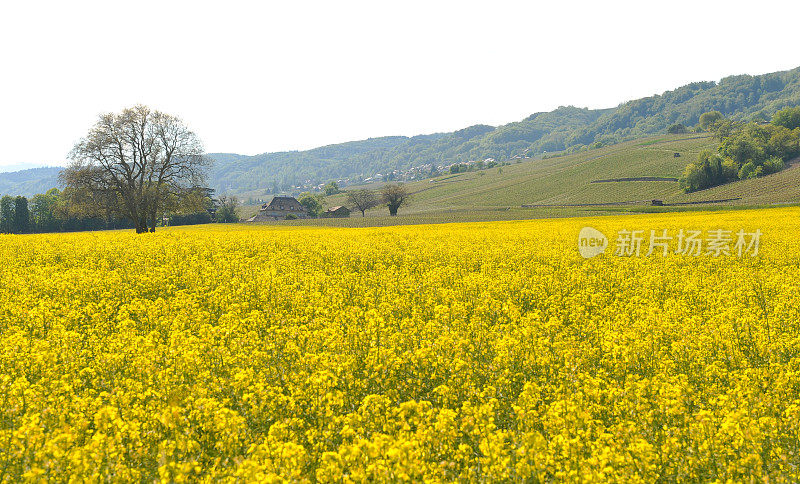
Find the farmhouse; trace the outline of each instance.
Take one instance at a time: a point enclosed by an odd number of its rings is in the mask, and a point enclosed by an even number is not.
[[[248,220],[248,222],[253,222],[275,220],[284,220],[290,215],[297,218],[308,218],[308,213],[304,206],[299,203],[294,197],[288,196],[274,196],[270,203],[262,205],[258,214]]]
[[[323,217],[328,218],[349,218],[351,211],[347,207],[343,206],[335,206],[337,207],[332,207],[328,209],[323,213]]]

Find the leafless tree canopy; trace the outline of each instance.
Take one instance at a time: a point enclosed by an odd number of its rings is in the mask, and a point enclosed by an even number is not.
[[[356,189],[347,191],[347,202],[362,213],[362,217],[365,216],[365,211],[378,205],[378,199],[376,195],[372,190],[366,189]]]
[[[391,216],[396,216],[398,210],[402,205],[407,204],[411,196],[411,195],[403,185],[397,184],[388,184],[381,188],[382,201],[387,205]]]
[[[87,136],[76,144],[70,154],[71,164],[61,175],[73,205],[87,214],[123,216],[132,220],[138,233],[154,231],[157,217],[167,210],[174,210],[188,203],[197,203],[196,188],[203,184],[208,162],[199,139],[179,118],[153,110],[146,106],[138,105],[118,113],[103,114]]]

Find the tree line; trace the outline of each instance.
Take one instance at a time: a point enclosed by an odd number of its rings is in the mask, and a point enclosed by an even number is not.
[[[679,180],[681,188],[687,193],[726,183],[731,181],[757,177],[777,172],[783,169],[788,161],[800,155],[800,107],[792,107],[775,112],[770,123],[744,122],[726,118],[718,111],[704,113],[700,118],[700,128],[711,132],[720,143],[717,153],[706,150],[702,151],[697,160],[687,165]]]
[[[86,231],[97,230],[136,229],[133,221],[111,214],[104,216],[83,216],[78,208],[70,206],[71,197],[67,196],[57,188],[53,188],[44,193],[32,197],[3,195],[0,199],[0,233],[14,234]],[[236,198],[223,196],[218,199],[213,198],[213,190],[205,189],[200,211],[167,213],[159,217],[156,225],[160,226],[239,222],[239,217],[236,210],[239,202]]]
[[[128,221],[120,218],[107,218],[79,216],[70,211],[60,190],[53,188],[45,193],[35,195],[29,199],[23,196],[14,196],[6,195],[0,198],[0,233],[13,233],[17,234],[71,231],[100,230],[112,229],[133,228],[132,224]]]

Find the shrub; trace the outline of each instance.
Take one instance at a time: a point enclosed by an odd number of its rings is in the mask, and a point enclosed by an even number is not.
[[[773,157],[764,162],[763,166],[762,164],[764,174],[768,174],[775,173],[784,169],[785,165],[781,159],[777,157]]]
[[[743,179],[754,178],[758,175],[758,169],[761,167],[757,167],[754,162],[751,161],[743,165],[739,171],[738,175],[739,179]]]
[[[688,132],[686,126],[680,123],[675,124],[671,125],[667,128],[667,132],[670,134],[684,134]]]

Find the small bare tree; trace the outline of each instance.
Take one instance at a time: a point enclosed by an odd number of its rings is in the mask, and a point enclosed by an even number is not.
[[[378,205],[378,199],[376,195],[372,190],[366,189],[357,189],[347,191],[347,202],[361,212],[363,218],[365,215],[365,211]]]
[[[396,216],[399,208],[401,206],[408,203],[411,195],[403,185],[399,184],[388,184],[381,188],[382,200],[387,206],[391,216]]]
[[[76,144],[69,155],[73,163],[61,173],[61,179],[66,187],[65,194],[72,208],[86,215],[119,216],[131,219],[138,233],[154,231],[158,216],[168,210],[178,210],[196,201],[196,188],[202,185],[209,162],[203,154],[203,147],[198,137],[177,117],[138,105],[118,113],[103,114],[87,136]]]

